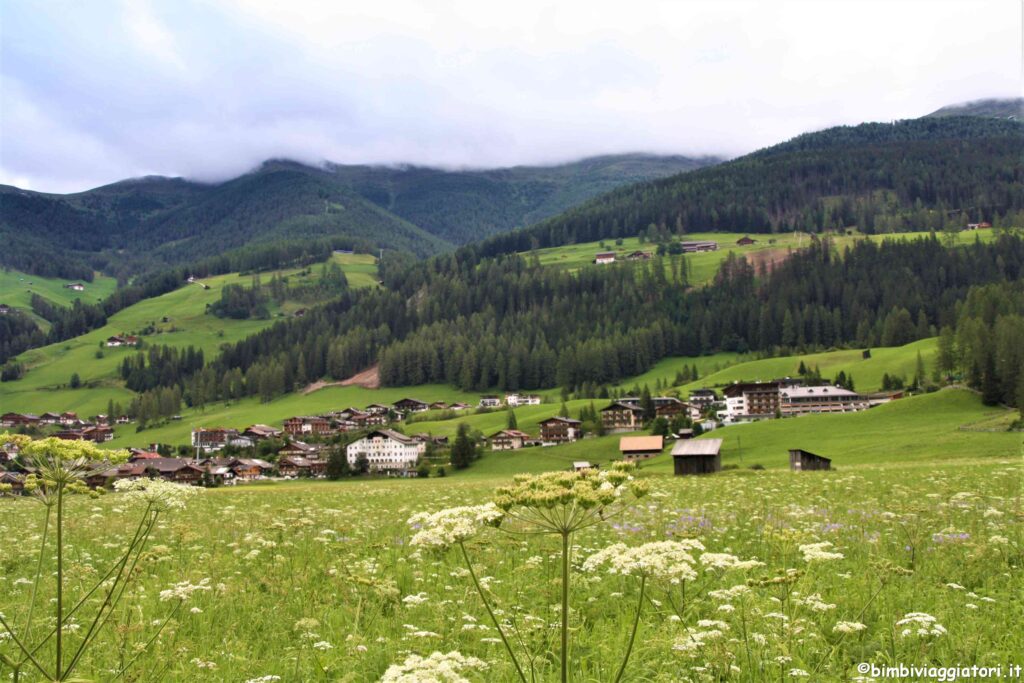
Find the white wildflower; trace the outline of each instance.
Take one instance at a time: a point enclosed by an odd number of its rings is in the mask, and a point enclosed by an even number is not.
[[[461,542],[473,536],[485,526],[497,526],[503,517],[502,511],[492,502],[484,505],[456,507],[442,510],[434,513],[417,513],[410,518],[408,524],[418,529],[411,541],[411,545],[442,549]]]
[[[832,628],[833,632],[847,634],[855,633],[863,630],[867,628],[864,624],[857,622],[840,621]]]
[[[916,635],[921,637],[938,636],[946,635],[947,631],[942,625],[938,623],[936,618],[926,613],[913,612],[905,614],[904,618],[896,622],[896,626],[907,626],[911,628],[906,628],[901,631],[901,636],[905,637]]]
[[[612,574],[645,576],[674,584],[698,578],[693,566],[694,558],[687,552],[691,545],[676,541],[660,541],[645,544],[637,547],[628,547],[620,543],[609,546],[589,557],[583,564],[584,571],[593,571],[606,564]]]
[[[826,541],[812,544],[799,545],[799,549],[803,555],[803,559],[808,562],[837,560],[844,559],[844,554],[827,550],[834,545],[830,542]]]
[[[188,600],[196,591],[207,591],[212,589],[209,587],[210,578],[203,578],[198,585],[186,581],[175,584],[169,589],[160,592],[160,601],[166,601],[173,599]]]
[[[195,487],[159,479],[138,479],[134,480],[119,480],[114,483],[114,489],[124,494],[126,499],[131,502],[140,502],[159,510],[181,509],[185,508],[187,500],[198,493],[199,489]]]
[[[468,679],[463,676],[464,671],[485,670],[489,667],[486,662],[477,658],[463,655],[456,651],[447,653],[435,652],[427,657],[412,654],[406,657],[403,663],[391,665],[380,679],[380,683],[468,683]]]

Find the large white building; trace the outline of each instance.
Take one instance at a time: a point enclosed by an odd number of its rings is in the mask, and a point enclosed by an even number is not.
[[[374,431],[347,446],[346,457],[350,466],[354,467],[361,455],[365,455],[371,472],[378,472],[392,474],[404,474],[415,469],[419,458],[426,451],[426,443],[417,441],[403,434],[392,430],[383,429]]]
[[[826,385],[810,387],[799,386],[785,388],[780,391],[780,412],[784,416],[825,413],[838,413],[855,412],[868,409],[870,405],[868,399],[852,391],[839,387]]]

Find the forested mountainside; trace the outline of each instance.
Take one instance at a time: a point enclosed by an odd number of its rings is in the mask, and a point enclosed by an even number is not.
[[[957,104],[945,106],[928,115],[930,117],[971,116],[1024,119],[1024,98],[1019,97],[1015,98],[993,98],[983,99]]]
[[[799,230],[814,232],[852,227],[868,233],[963,226],[967,221],[1024,225],[1024,123],[981,117],[947,117],[838,127],[799,136],[789,141],[713,167],[678,176],[620,188],[527,229],[494,237],[477,247],[484,256],[636,234],[653,227],[678,233],[712,230],[764,232]]]
[[[912,241],[859,242],[839,258],[825,238],[781,264],[767,277],[759,277],[743,258],[728,257],[713,284],[693,291],[668,259],[590,268],[573,273],[543,268],[519,256],[482,260],[467,252],[384,269],[385,288],[345,292],[339,299],[228,347],[200,372],[186,373],[173,368],[153,368],[151,374],[180,389],[193,406],[238,395],[258,395],[267,400],[321,377],[342,379],[378,362],[381,381],[388,386],[443,381],[467,390],[595,386],[640,373],[668,355],[696,355],[718,351],[817,349],[843,345],[901,345],[956,324],[959,304],[978,285],[1018,286],[1024,271],[1024,238],[1006,234],[993,243],[947,248],[936,237]],[[993,344],[978,353],[996,353]]]
[[[559,166],[469,172],[416,168],[382,168],[364,166],[315,168],[285,161],[269,161],[253,172],[220,184],[202,184],[174,178],[153,177],[120,182],[78,194],[53,195],[0,186],[0,265],[40,275],[90,280],[94,269],[122,277],[187,263],[239,247],[326,238],[344,239],[346,244],[371,251],[381,248],[426,256],[547,217],[571,205],[623,184],[673,174],[717,161],[670,156],[625,155],[618,157],[602,157]]]

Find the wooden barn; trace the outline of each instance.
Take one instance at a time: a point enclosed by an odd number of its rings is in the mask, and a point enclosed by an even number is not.
[[[663,448],[663,437],[659,435],[657,436],[629,436],[620,438],[620,451],[625,461],[633,461],[651,458],[661,453]]]
[[[821,470],[831,470],[831,459],[815,454],[802,449],[790,449],[789,452],[791,470],[796,471]]]
[[[685,475],[713,473],[721,470],[721,457],[720,452],[723,441],[722,439],[693,439],[677,441],[672,450],[675,475]]]

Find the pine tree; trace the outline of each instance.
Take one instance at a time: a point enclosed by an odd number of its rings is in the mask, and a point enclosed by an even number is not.
[[[507,429],[517,429],[518,427],[517,418],[514,410],[512,406],[509,406],[507,412]]]
[[[451,450],[450,458],[452,466],[458,469],[465,469],[469,466],[476,454],[476,449],[469,435],[469,426],[465,423],[461,423],[458,428],[457,435]]]

